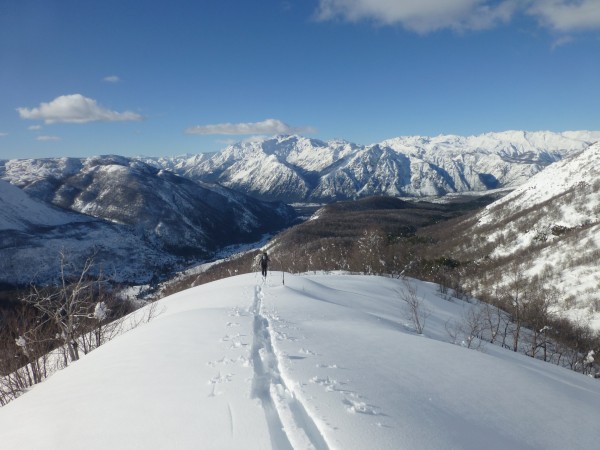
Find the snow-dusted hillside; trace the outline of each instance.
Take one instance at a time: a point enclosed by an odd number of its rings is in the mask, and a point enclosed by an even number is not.
[[[398,280],[373,277],[341,275],[290,276],[272,272],[264,285],[254,273],[227,279],[176,294],[160,301],[161,316],[104,345],[0,409],[0,433],[3,449],[198,449],[397,449],[540,449],[593,448],[597,447],[600,381],[489,344],[482,353],[449,343],[444,323],[459,320],[472,305],[440,299],[432,284],[414,282],[419,298],[432,313],[421,336],[416,334],[407,319],[399,294],[406,287]]]
[[[598,320],[596,327],[600,328],[600,183],[598,167],[600,160],[600,142],[562,161],[553,164],[501,199],[491,204],[479,214],[476,226],[468,232],[474,235],[483,234],[492,245],[493,251],[488,257],[496,259],[514,255],[520,260],[529,276],[547,276],[548,284],[560,288],[572,311],[595,312]]]
[[[67,261],[77,267],[82,267],[86,259],[94,255],[95,265],[91,272],[95,274],[102,272],[116,282],[133,281],[140,283],[148,282],[154,273],[148,267],[160,270],[176,263],[176,258],[164,251],[151,245],[128,228],[82,214],[61,209],[31,196],[17,187],[0,180],[0,283],[26,285],[34,281],[42,282],[56,279],[60,270],[59,257],[61,252],[65,254]]]
[[[66,158],[0,161],[0,177],[5,180],[0,188],[0,206],[5,205],[0,214],[0,224],[11,225],[14,232],[4,236],[0,252],[0,263],[12,268],[1,273],[0,282],[11,283],[48,282],[59,269],[54,262],[62,245],[77,256],[96,252],[103,265],[111,267],[105,273],[124,281],[145,282],[190,257],[209,257],[224,246],[258,240],[263,234],[279,230],[288,225],[294,218],[293,209],[282,204],[265,203],[220,186],[213,186],[191,180],[135,160],[117,156],[104,156],[81,159]],[[30,261],[27,275],[17,271],[19,261]],[[29,221],[32,214],[40,218],[25,230],[17,226]],[[136,267],[137,276],[131,276],[132,266]],[[129,254],[134,256],[136,263],[130,260]],[[16,186],[7,185],[7,180]]]
[[[368,146],[361,146],[343,141],[324,142],[299,136],[281,136],[243,142],[230,146],[206,159],[195,160],[188,157],[170,161],[155,161],[184,176],[194,179],[213,181],[260,198],[281,200],[289,202],[306,201],[329,201],[376,195],[409,196],[430,196],[456,192],[479,191],[500,187],[516,187],[548,165],[574,152],[579,151],[600,139],[600,132],[568,132],[562,133],[510,131],[469,137],[453,136],[422,137],[418,136],[399,137]]]
[[[512,211],[525,210],[542,206],[546,207],[546,217],[542,219],[547,227],[555,225],[569,227],[579,227],[600,221],[600,173],[598,166],[600,159],[600,142],[580,152],[552,165],[516,189],[511,193],[489,206],[481,214],[481,223],[499,219],[493,215],[502,210],[505,216]]]

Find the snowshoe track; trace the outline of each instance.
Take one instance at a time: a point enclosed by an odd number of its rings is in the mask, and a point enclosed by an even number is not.
[[[314,421],[303,405],[288,388],[281,376],[279,368],[279,362],[273,348],[268,318],[262,312],[262,302],[264,295],[261,286],[256,285],[252,310],[254,317],[253,329],[254,337],[251,352],[251,359],[254,371],[254,376],[252,384],[252,396],[260,400],[264,410],[271,437],[271,441],[273,449],[302,449],[329,450],[329,447]]]

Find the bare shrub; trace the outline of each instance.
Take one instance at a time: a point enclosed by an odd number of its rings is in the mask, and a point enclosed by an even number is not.
[[[400,298],[408,307],[405,313],[406,317],[412,324],[418,334],[423,334],[427,318],[431,315],[431,311],[422,304],[422,299],[418,296],[416,284],[407,279],[403,279],[403,289],[399,292]]]
[[[469,309],[464,313],[461,322],[451,321],[446,322],[445,328],[453,343],[471,349],[481,350],[484,346],[484,333],[486,326],[484,310],[476,306]]]

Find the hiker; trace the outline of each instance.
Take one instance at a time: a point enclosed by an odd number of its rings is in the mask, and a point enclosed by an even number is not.
[[[260,258],[260,263],[262,272],[262,276],[266,278],[267,274],[268,264],[270,260],[268,256],[266,251],[264,252],[263,252]]]

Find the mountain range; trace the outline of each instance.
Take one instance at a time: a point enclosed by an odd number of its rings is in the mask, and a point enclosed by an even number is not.
[[[600,138],[600,132],[581,131],[565,133],[509,131],[465,137],[450,135],[431,137],[400,137],[365,146],[338,140],[325,142],[300,136],[279,136],[240,142],[211,155],[165,158],[145,158],[145,162],[173,171],[182,176],[195,180],[214,182],[263,200],[278,200],[286,202],[329,202],[377,195],[419,197],[502,188],[515,188],[550,164],[585,148]]]
[[[400,137],[367,146],[337,140],[326,142],[298,136],[280,136],[243,141],[216,153],[160,158],[142,157],[128,158],[114,155],[85,158],[55,158],[0,161],[0,257],[2,267],[0,283],[27,284],[34,279],[48,281],[58,275],[57,256],[63,250],[75,261],[95,255],[99,270],[110,273],[111,278],[125,283],[146,283],[195,261],[208,259],[225,246],[255,241],[265,234],[275,232],[289,226],[295,218],[295,212],[282,202],[330,202],[376,195],[414,197],[485,191],[498,188],[517,188],[551,164],[580,153],[600,137],[600,132],[583,131],[562,133],[510,131],[476,136]]]

